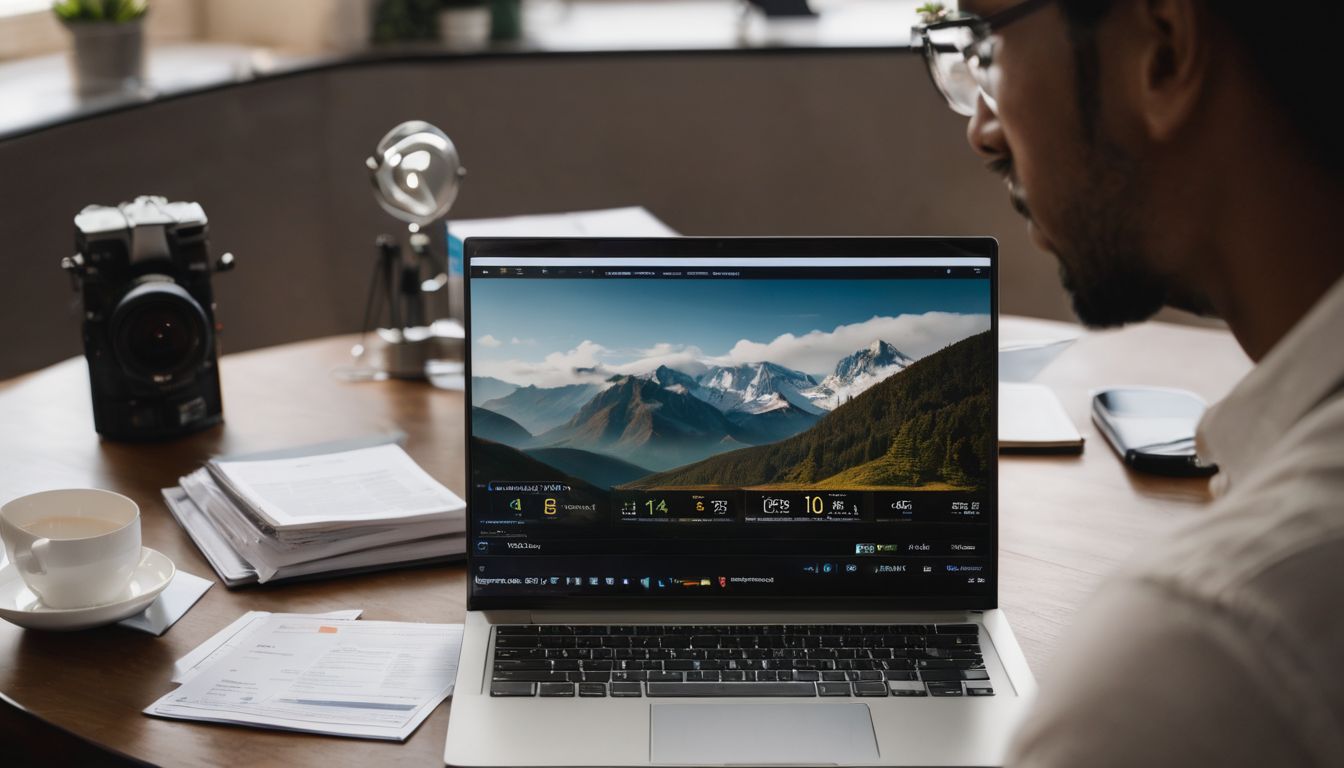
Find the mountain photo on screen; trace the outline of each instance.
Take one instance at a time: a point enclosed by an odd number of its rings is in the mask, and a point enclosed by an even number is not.
[[[614,489],[851,489],[979,490],[987,485],[992,458],[991,394],[995,385],[988,292],[976,281],[925,279],[857,280],[566,280],[563,291],[547,280],[474,280],[472,328],[490,330],[471,338],[473,477],[566,481],[580,493],[602,498]]]

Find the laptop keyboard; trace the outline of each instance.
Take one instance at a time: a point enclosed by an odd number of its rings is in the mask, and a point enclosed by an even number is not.
[[[506,625],[496,626],[491,696],[526,697],[843,697],[994,696],[978,641],[977,624],[841,625],[711,625],[677,626]]]

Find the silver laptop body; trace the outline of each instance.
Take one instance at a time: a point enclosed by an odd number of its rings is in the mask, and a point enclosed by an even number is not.
[[[997,256],[989,238],[476,239],[466,242],[469,612],[443,759],[464,766],[751,765],[998,765],[1034,690],[1034,680],[997,601]]]

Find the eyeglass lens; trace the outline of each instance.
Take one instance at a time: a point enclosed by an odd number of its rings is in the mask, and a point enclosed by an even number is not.
[[[976,51],[985,45],[986,41],[977,41],[971,29],[966,27],[925,30],[925,56],[933,81],[943,94],[954,111],[965,116],[973,116],[982,89],[989,85],[989,73],[979,71],[980,56]]]

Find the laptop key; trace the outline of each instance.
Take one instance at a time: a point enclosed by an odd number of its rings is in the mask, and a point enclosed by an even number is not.
[[[496,628],[497,635],[534,635],[538,634],[539,629],[537,625],[501,625]]]
[[[600,683],[581,683],[578,687],[578,694],[582,697],[605,697],[607,693],[607,685]]]
[[[533,671],[527,670],[520,671],[502,670],[496,670],[492,676],[492,681],[497,682],[545,683],[550,682],[566,682],[570,679],[562,672]]]
[[[492,697],[530,697],[535,695],[537,684],[529,682],[506,682],[492,681],[490,692]]]
[[[968,684],[966,687],[966,694],[969,696],[994,696],[995,694],[993,688],[986,685],[976,685]]]
[[[817,685],[817,690],[820,696],[843,696],[848,697],[851,693],[850,684],[842,682],[819,682]]]
[[[541,697],[571,697],[575,695],[575,686],[571,683],[553,683],[541,683],[539,693]]]
[[[896,697],[920,697],[927,696],[928,694],[924,684],[917,681],[889,681],[887,684],[889,689],[890,695]]]
[[[960,681],[962,673],[960,670],[952,669],[926,669],[920,671],[920,676],[923,681],[927,683],[938,682],[949,682]]]
[[[888,695],[888,688],[886,682],[876,681],[869,681],[865,682],[856,682],[852,684],[855,696],[863,696],[884,697]]]
[[[648,682],[647,687],[648,696],[656,697],[811,697],[816,695],[815,684],[802,682],[730,683],[697,682],[669,683]]]
[[[926,684],[929,694],[936,697],[959,696],[963,695],[961,682],[932,682]]]
[[[610,684],[610,695],[613,697],[638,697],[642,696],[642,684],[638,682],[614,682]]]
[[[496,660],[508,659],[511,660],[540,660],[545,658],[545,653],[544,649],[534,648],[504,648],[496,647],[495,654]]]
[[[496,658],[494,666],[496,671],[507,670],[551,670],[551,662],[543,659],[529,659],[523,660],[501,659]]]

